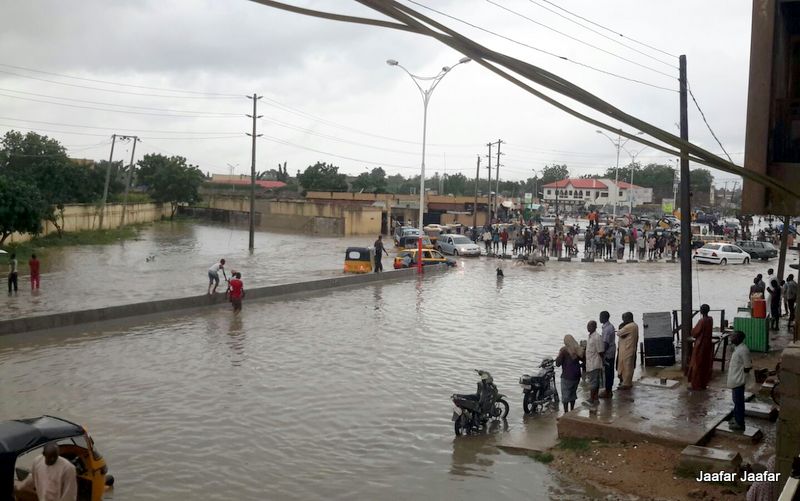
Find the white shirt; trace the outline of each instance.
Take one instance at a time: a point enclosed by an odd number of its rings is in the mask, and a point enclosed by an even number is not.
[[[590,333],[588,339],[586,349],[586,371],[590,372],[594,370],[603,368],[603,359],[600,353],[604,352],[604,344],[602,338],[598,332],[596,331]]]
[[[751,361],[750,352],[746,345],[743,342],[735,348],[731,358],[728,371],[727,384],[729,388],[735,388],[744,385],[746,382],[746,375],[743,369],[748,369],[752,366]]]
[[[21,483],[20,488],[26,490],[34,488],[39,501],[76,501],[77,495],[77,480],[75,467],[66,459],[59,457],[53,465],[46,465],[44,456],[42,455],[34,459],[30,475]]]
[[[209,273],[217,274],[220,269],[224,267],[223,266],[221,263],[216,263],[213,265],[208,269]]]

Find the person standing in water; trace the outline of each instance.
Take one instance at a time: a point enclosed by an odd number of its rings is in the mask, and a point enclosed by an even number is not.
[[[17,271],[18,263],[15,252],[10,255],[9,263],[8,286],[8,292],[11,296],[13,286],[13,292],[16,293],[18,292],[18,269]]]
[[[229,282],[229,289],[228,296],[233,308],[233,311],[235,315],[241,311],[242,305],[242,300],[244,296],[243,282],[241,279],[241,272],[234,272],[231,279]]]
[[[30,259],[28,263],[30,272],[31,288],[32,290],[39,289],[40,281],[40,262],[37,258],[36,254],[32,254]]]

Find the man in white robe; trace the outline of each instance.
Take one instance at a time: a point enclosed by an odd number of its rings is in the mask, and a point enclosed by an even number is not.
[[[34,491],[39,501],[77,501],[77,480],[75,467],[67,460],[59,456],[57,445],[50,443],[44,447],[43,454],[35,459],[29,475],[17,487],[17,491]]]

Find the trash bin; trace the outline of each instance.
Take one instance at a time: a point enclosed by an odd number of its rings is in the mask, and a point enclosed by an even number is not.
[[[766,318],[766,300],[764,299],[755,298],[751,301],[752,305],[752,317],[762,319]]]
[[[768,320],[765,318],[754,318],[736,317],[734,320],[734,330],[740,331],[745,334],[744,344],[753,352],[769,352],[769,339]]]

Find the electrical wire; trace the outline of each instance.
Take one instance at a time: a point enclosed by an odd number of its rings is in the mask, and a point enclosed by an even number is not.
[[[97,91],[121,94],[141,96],[166,98],[185,99],[238,99],[244,96],[235,97],[215,96],[190,96],[170,95],[146,93],[142,93],[113,89],[106,89],[102,88],[76,84],[26,75],[5,70],[0,70],[0,73],[54,84],[78,88],[88,89]]]
[[[692,99],[710,133],[722,150],[729,160],[729,161],[733,162],[730,155],[729,155],[720,141],[714,131],[711,127],[705,115],[687,82],[687,86],[688,92]]]
[[[232,116],[241,117],[245,115],[241,113],[212,112],[195,110],[182,110],[159,108],[141,106],[125,105],[106,102],[102,102],[72,98],[62,97],[4,88],[0,88],[0,91],[9,92],[47,98],[76,102],[106,106],[114,106],[118,107],[175,113],[190,114],[204,115],[216,117]]]
[[[437,13],[443,16],[471,27],[513,43],[576,65],[604,74],[620,79],[658,89],[673,92],[677,92],[677,90],[628,77],[590,65],[568,57],[551,52],[517,40],[480,26],[435,9],[423,5],[413,0],[408,0],[410,2]]]
[[[220,135],[216,136],[200,137],[157,137],[141,136],[140,139],[153,139],[176,140],[204,140],[223,139],[242,138],[242,134],[224,136]],[[82,132],[57,130],[42,128],[33,128],[25,127],[24,130],[38,133],[42,132],[61,133],[59,134],[86,136],[103,137],[108,137],[110,134],[105,134]],[[20,130],[19,126],[0,123],[0,127],[5,127],[11,130]]]
[[[633,60],[596,46],[579,38],[575,37],[556,29],[514,10],[500,4],[492,0],[485,0],[486,2],[524,19],[528,21],[581,44],[611,56],[629,63],[670,78],[675,78],[675,75],[669,74],[647,65],[637,62]],[[410,2],[419,5],[415,0],[407,0]],[[678,68],[673,66],[676,70]]]
[[[630,46],[618,40],[590,27],[583,24],[540,3],[536,0],[528,0],[529,2],[558,16],[589,31],[630,50],[638,53],[653,60],[661,63],[670,67],[675,68],[675,64],[665,61],[645,52]]]
[[[82,77],[78,77],[66,74],[52,72],[19,66],[12,65],[0,62],[0,66],[25,71],[72,79],[97,83],[143,89],[180,93],[186,93],[205,96],[230,97],[235,98],[242,97],[237,94],[229,94],[188,90],[184,89],[176,89],[138,85],[88,78]]]
[[[136,132],[155,133],[180,134],[222,135],[240,135],[241,133],[237,131],[186,131],[164,130],[142,129],[104,127],[100,127],[78,124],[34,120],[0,116],[0,120],[7,120],[19,122],[42,124],[68,127],[116,131]]]
[[[587,22],[598,27],[606,30],[620,37],[624,38],[640,45],[674,58],[677,58],[678,56],[648,44],[626,36],[621,33],[614,30],[568,10],[560,6],[549,0],[541,0],[571,15]]]

